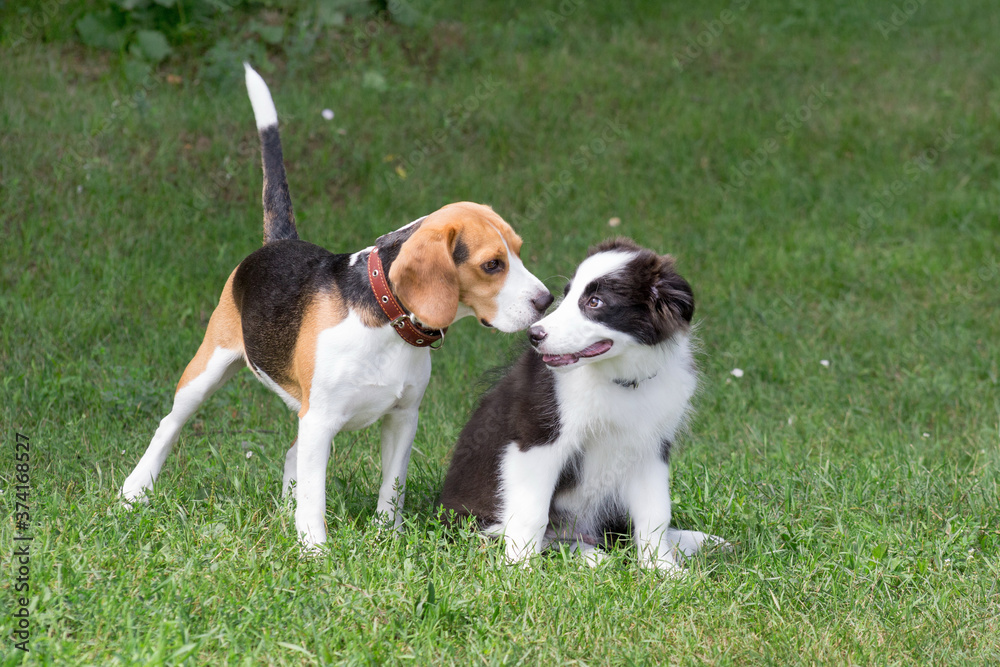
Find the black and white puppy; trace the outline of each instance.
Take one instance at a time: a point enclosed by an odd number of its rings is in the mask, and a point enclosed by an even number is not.
[[[690,285],[675,271],[673,257],[661,256],[626,239],[615,239],[593,247],[569,284],[559,307],[528,330],[532,346],[485,397],[460,435],[441,497],[442,506],[462,516],[472,516],[487,534],[502,536],[508,558],[519,562],[559,539],[595,563],[602,555],[595,549],[606,529],[630,522],[641,565],[667,571],[679,568],[678,551],[690,556],[704,544],[723,541],[705,533],[670,529],[669,455],[672,442],[684,423],[698,381],[690,343],[694,298]]]

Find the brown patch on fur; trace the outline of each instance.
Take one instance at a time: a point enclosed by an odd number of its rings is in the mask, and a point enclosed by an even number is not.
[[[177,386],[176,391],[180,390],[204,372],[216,348],[220,348],[243,351],[242,331],[240,317],[233,298],[232,285],[236,270],[234,269],[227,280],[217,306],[213,312],[208,324],[205,336],[195,356],[188,364]]]
[[[347,317],[348,309],[338,292],[327,290],[316,295],[305,309],[293,357],[292,365],[289,374],[293,379],[293,383],[282,385],[285,390],[301,402],[300,418],[308,412],[311,384],[315,371],[315,359],[319,334],[323,331],[337,325]]]
[[[377,304],[359,304],[352,307],[352,309],[358,316],[364,326],[370,328],[378,328],[385,325],[387,320],[384,313]]]
[[[496,296],[501,290],[509,272],[507,249],[519,256],[521,240],[509,225],[488,206],[467,202],[460,202],[445,206],[427,217],[416,232],[402,245],[398,256],[389,269],[389,278],[395,293],[403,305],[425,326],[436,329],[444,328],[453,322],[460,302],[472,308],[479,319],[492,320],[497,312]],[[468,259],[456,267],[453,255],[459,237],[468,250]],[[491,274],[484,271],[482,265],[492,260],[501,260],[504,269]]]

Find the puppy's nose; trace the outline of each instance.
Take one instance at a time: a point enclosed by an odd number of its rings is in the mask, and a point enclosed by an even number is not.
[[[538,312],[542,313],[554,302],[554,298],[550,292],[546,292],[532,300],[532,303]]]
[[[546,331],[540,326],[533,326],[528,329],[529,339],[532,345],[537,347],[548,335]],[[551,299],[551,294],[549,298]]]

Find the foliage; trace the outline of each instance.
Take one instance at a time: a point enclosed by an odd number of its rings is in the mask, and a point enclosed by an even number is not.
[[[347,17],[365,18],[378,8],[365,0],[322,0],[318,2],[291,2],[272,5],[246,0],[103,0],[102,7],[86,13],[75,24],[79,38],[87,46],[122,53],[124,70],[131,81],[139,81],[156,65],[168,58],[178,47],[204,54],[203,72],[209,80],[225,79],[221,72],[232,70],[232,64],[251,59],[259,63],[266,60],[265,49],[271,46],[301,56],[308,52],[319,31],[345,26]]]

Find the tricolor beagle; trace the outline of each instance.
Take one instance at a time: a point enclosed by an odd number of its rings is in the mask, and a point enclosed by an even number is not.
[[[263,163],[264,244],[231,272],[209,322],[203,342],[178,383],[171,412],[161,422],[147,450],[120,490],[127,503],[145,499],[184,423],[211,394],[244,365],[299,415],[298,437],[285,458],[283,491],[296,497],[295,524],[298,535],[309,548],[325,541],[325,479],[332,438],[341,430],[363,429],[382,417],[382,478],[377,509],[398,527],[410,452],[417,426],[417,412],[431,372],[429,346],[441,340],[448,325],[472,314],[483,324],[510,333],[533,324],[553,301],[549,292],[518,258],[522,239],[488,206],[464,202],[451,204],[379,238],[375,245],[351,254],[338,255],[298,239],[284,169],[275,107],[265,82],[246,65],[247,86],[261,140]]]

